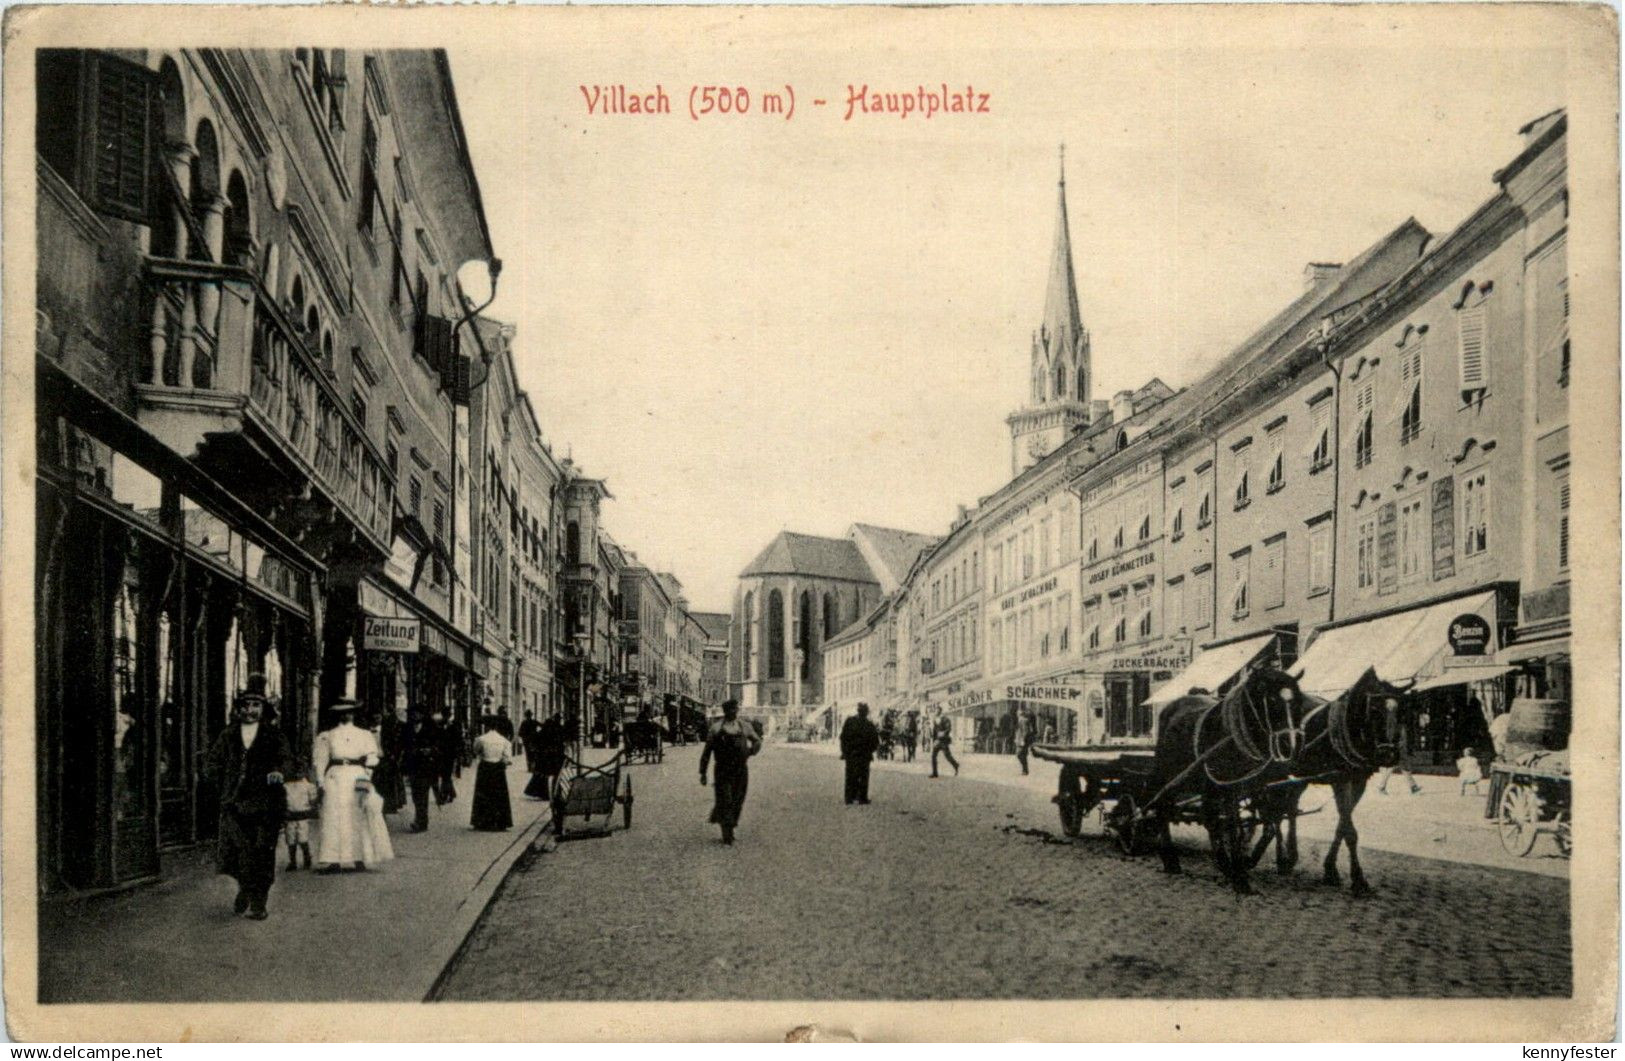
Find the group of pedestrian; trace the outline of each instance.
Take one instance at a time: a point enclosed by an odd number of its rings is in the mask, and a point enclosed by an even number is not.
[[[263,675],[252,675],[234,698],[232,720],[212,745],[204,766],[204,778],[220,796],[216,857],[218,871],[237,881],[234,912],[255,921],[268,918],[268,896],[275,877],[278,840],[286,844],[289,872],[301,868],[327,874],[368,869],[396,857],[384,815],[404,806],[408,790],[415,813],[407,831],[421,833],[429,828],[430,800],[442,807],[456,800],[454,778],[463,764],[461,737],[440,711],[414,713],[404,725],[382,725],[378,734],[356,723],[359,703],[341,698],[326,707],[333,724],[317,736],[309,763],[297,758],[273,718],[273,706]],[[503,734],[499,716],[486,716],[474,748],[478,768],[469,824],[473,829],[499,831],[513,827],[506,777],[510,737]],[[543,734],[563,730],[555,718],[537,728]],[[556,761],[551,752],[538,755],[538,765]],[[537,749],[554,747],[550,738],[542,736]],[[562,762],[563,740],[557,741],[557,761]]]
[[[559,713],[555,713],[539,723],[535,720],[533,712],[527,711],[518,731],[531,779],[524,791],[525,797],[536,800],[551,800],[564,765],[568,740],[566,727]]]

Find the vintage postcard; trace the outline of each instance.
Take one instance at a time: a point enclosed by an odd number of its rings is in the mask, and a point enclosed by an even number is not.
[[[1012,7],[13,7],[5,18],[4,947],[8,1029],[18,1039],[694,1039],[1581,1040],[1615,1035],[1619,928],[1619,180],[1617,12],[1588,5],[1171,5]]]

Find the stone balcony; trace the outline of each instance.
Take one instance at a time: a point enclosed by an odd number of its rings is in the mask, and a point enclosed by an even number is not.
[[[199,261],[147,258],[144,287],[149,300],[150,340],[146,363],[135,385],[138,420],[153,434],[243,494],[259,498],[303,539],[315,533],[332,541],[357,536],[387,555],[392,534],[393,484],[386,465],[351,408],[341,399],[331,372],[252,272],[240,267]]]

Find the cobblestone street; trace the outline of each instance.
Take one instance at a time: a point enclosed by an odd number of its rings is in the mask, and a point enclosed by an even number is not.
[[[1165,877],[1154,857],[1129,860],[1099,836],[1064,842],[1047,795],[1024,788],[876,769],[870,806],[843,806],[839,760],[771,746],[753,762],[750,793],[735,848],[723,847],[706,819],[711,792],[697,783],[697,748],[670,750],[663,765],[633,767],[637,796],[633,828],[604,839],[575,841],[521,860],[472,935],[437,996],[446,1000],[1032,998],[1144,997],[1567,996],[1571,989],[1568,880],[1367,850],[1362,861],[1377,893],[1365,901],[1318,883],[1322,844],[1307,842],[1297,874],[1285,880],[1266,870],[1254,875],[1258,896],[1239,899],[1222,886],[1197,832],[1180,830],[1187,874]]]

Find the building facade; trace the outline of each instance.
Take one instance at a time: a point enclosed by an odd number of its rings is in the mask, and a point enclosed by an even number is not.
[[[264,674],[282,725],[302,750],[322,724],[318,704],[341,695],[359,696],[376,718],[424,703],[467,717],[480,661],[453,580],[459,468],[456,425],[468,360],[459,349],[456,275],[463,264],[493,257],[444,54],[430,51],[41,51],[37,62],[39,485],[38,624],[40,882],[46,894],[112,886],[158,874],[161,850],[207,838],[214,831],[214,797],[200,781],[201,759],[250,674]]]

